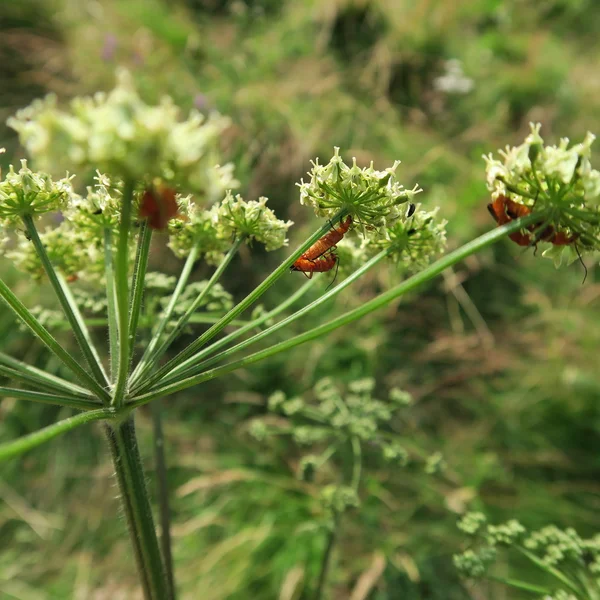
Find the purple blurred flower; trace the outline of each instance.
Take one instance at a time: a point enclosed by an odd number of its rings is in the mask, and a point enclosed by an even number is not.
[[[102,49],[101,56],[102,60],[108,62],[113,60],[117,48],[118,42],[117,38],[114,34],[110,33],[105,36],[104,45]]]
[[[199,110],[203,110],[207,108],[209,103],[208,98],[207,96],[201,93],[197,93],[195,97],[194,98],[194,104],[195,108]]]

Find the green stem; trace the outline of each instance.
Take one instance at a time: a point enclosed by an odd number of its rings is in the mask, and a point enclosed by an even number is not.
[[[241,359],[192,377],[160,387],[155,388],[146,393],[135,397],[131,403],[132,407],[142,405],[157,397],[169,395],[181,390],[224,375],[325,335],[343,326],[347,325],[388,304],[432,279],[446,269],[498,241],[508,234],[518,230],[540,218],[536,215],[529,216],[495,229],[468,243],[443,257],[423,270],[393,288],[358,307],[325,324]]]
[[[0,280],[0,295],[12,311],[17,315],[48,348],[52,352],[68,367],[83,384],[102,400],[107,400],[110,398],[108,393],[58,342],[39,322],[11,291],[4,281]]]
[[[145,368],[140,371],[139,380],[154,365],[157,363],[173,342],[183,331],[190,318],[198,308],[208,293],[219,279],[237,252],[244,239],[243,237],[236,241],[213,274],[202,291],[178,321],[176,325],[162,344],[154,352],[152,358],[152,363],[147,363]],[[158,375],[149,378],[147,385],[152,381],[158,381]]]
[[[132,388],[154,363],[153,359],[161,337],[171,318],[177,303],[188,282],[190,275],[199,253],[199,246],[195,245],[192,249],[185,262],[174,291],[171,297],[168,305],[160,321],[139,362],[133,372],[130,379]]]
[[[199,314],[191,316],[189,323],[194,324],[213,324],[219,321],[222,315],[212,312]],[[65,330],[70,328],[67,321],[49,319],[47,323],[50,330],[51,329]],[[108,324],[108,319],[100,318],[91,318],[86,320],[87,327],[106,327]],[[156,322],[155,319],[142,316],[139,321],[138,328],[147,328],[154,327]],[[233,320],[227,325],[238,327],[249,325],[250,321],[242,320]],[[251,328],[258,326],[254,325]],[[255,323],[255,321],[250,322]]]
[[[24,383],[35,388],[40,391],[50,394],[55,394],[79,397],[82,396],[78,393],[74,394],[70,391],[66,391],[64,387],[53,384],[34,376],[32,376],[25,372],[21,371],[2,365],[0,365],[0,375],[20,383]],[[84,390],[83,398],[86,399],[91,398],[90,393]]]
[[[127,381],[129,366],[129,334],[128,330],[129,322],[129,293],[128,276],[129,254],[129,237],[131,226],[131,220],[134,186],[132,181],[125,181],[123,192],[121,217],[115,264],[115,284],[117,304],[117,310],[119,341],[119,358],[117,375],[112,400],[112,404],[117,407],[121,405]]]
[[[144,220],[140,229],[132,282],[132,299],[130,309],[128,331],[129,329],[129,360],[132,360],[135,347],[135,342],[141,310],[143,297],[145,286],[145,279],[148,263],[149,254],[152,237],[152,228],[148,227],[147,220]]]
[[[131,539],[139,575],[146,600],[171,600],[161,557],[142,465],[137,443],[133,418],[131,415],[126,421],[117,426],[106,425],[105,430],[112,456]]]
[[[353,461],[352,476],[351,485],[354,490],[358,493],[360,482],[362,466],[362,452],[361,448],[360,441],[356,436],[351,436],[351,443],[353,455]]]
[[[163,429],[162,424],[162,407],[160,401],[153,402],[151,408],[153,420],[154,446],[155,461],[157,481],[157,490],[159,509],[161,535],[160,542],[163,560],[165,565],[167,579],[171,595],[174,600],[175,596],[175,588],[173,564],[171,544],[171,537],[169,495],[169,491],[165,453],[165,446]]]
[[[171,382],[203,372],[207,367],[220,361],[262,340],[318,308],[324,303],[334,297],[391,253],[390,249],[381,251],[343,281],[308,305],[263,331],[258,333],[246,340],[214,356],[209,360],[199,363],[204,357],[214,353],[215,349],[224,344],[227,339],[238,335],[238,331],[220,340],[196,354],[176,368],[172,373],[161,381],[161,385],[165,385]],[[147,390],[150,386],[144,386],[139,392]]]
[[[520,546],[516,546],[517,549],[532,562],[541,569],[550,574],[560,581],[578,596],[581,591],[577,585],[559,570],[547,564],[531,552]]]
[[[332,526],[328,533],[320,571],[314,597],[314,600],[321,600],[326,587],[327,578],[337,537],[337,530],[339,526],[340,516],[336,513],[334,516]]]
[[[27,400],[45,404],[57,405],[82,410],[97,410],[100,404],[91,400],[87,400],[67,395],[62,396],[52,393],[52,394],[41,392],[4,387],[0,387],[0,398],[13,398]]]
[[[269,288],[273,286],[280,277],[287,273],[297,258],[322,236],[330,230],[331,225],[329,221],[311,236],[272,272],[266,279],[216,323],[165,365],[151,378],[153,383],[160,380],[201,348],[224,328],[229,323],[258,300]],[[331,222],[335,223],[346,214],[345,210],[334,216]]]
[[[47,387],[49,391],[51,390],[73,395],[86,396],[90,395],[89,390],[70,382],[50,374],[42,370],[22,362],[7,355],[0,352],[0,364],[9,369],[18,373],[24,381],[28,381],[41,387],[43,385]]]
[[[27,215],[22,218],[27,233],[36,250],[39,258],[74,334],[86,360],[91,370],[92,375],[99,384],[105,385],[109,383],[100,358],[94,346],[82,316],[66,282],[59,276],[52,265],[45,248],[40,238],[32,217]]]
[[[487,575],[486,578],[524,591],[540,594],[543,596],[550,594],[551,592],[549,589],[515,579],[505,578],[498,576],[491,575]]]
[[[89,422],[104,419],[108,419],[114,416],[114,412],[108,409],[100,409],[82,413],[52,424],[36,432],[23,436],[16,440],[0,444],[0,461],[6,460],[22,454],[62,434]]]
[[[111,372],[111,379],[114,383],[118,372],[119,358],[118,318],[117,299],[115,289],[115,279],[113,263],[112,238],[112,230],[108,228],[104,228],[104,251],[106,292],[107,300],[107,312],[109,336],[109,345]]]

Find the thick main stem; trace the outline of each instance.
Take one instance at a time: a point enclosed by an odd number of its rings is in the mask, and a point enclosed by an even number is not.
[[[106,425],[105,430],[112,456],[137,566],[144,594],[145,600],[172,600],[160,552],[140,455],[138,448],[133,418],[131,415],[122,424],[113,426]]]
[[[155,401],[151,406],[153,421],[154,447],[155,463],[161,534],[160,540],[160,544],[168,582],[172,598],[176,599],[171,541],[171,515],[169,499],[169,491],[166,462],[164,436],[162,424],[162,407],[160,401]]]

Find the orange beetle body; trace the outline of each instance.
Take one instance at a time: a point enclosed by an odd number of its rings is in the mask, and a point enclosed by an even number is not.
[[[176,191],[172,188],[162,186],[158,188],[145,190],[141,197],[139,209],[139,218],[148,218],[148,226],[153,229],[163,230],[167,227],[168,221],[177,216],[179,209],[176,198]]]
[[[345,221],[340,222],[338,226],[334,228],[319,239],[299,257],[295,264],[302,260],[314,260],[320,257],[335,246],[345,235],[352,223],[352,218],[349,214]]]
[[[315,272],[326,272],[331,270],[336,266],[338,259],[337,255],[331,251],[320,256],[313,260],[302,257],[295,261],[295,262],[291,268],[292,271],[299,271],[305,274],[305,276],[310,280]]]
[[[564,245],[568,245],[576,241],[578,234],[568,235],[564,232],[556,231],[552,225],[548,225],[539,233],[532,235],[520,232],[515,232],[509,235],[509,238],[520,246],[536,246],[539,240],[545,241],[557,246]],[[487,206],[488,210],[499,226],[506,224],[516,219],[527,216],[531,214],[531,208],[513,201],[509,198],[501,195],[497,197],[494,201]],[[539,224],[528,225],[526,229],[532,233],[541,226]]]

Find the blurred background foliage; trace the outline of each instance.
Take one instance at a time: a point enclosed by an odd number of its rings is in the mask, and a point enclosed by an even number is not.
[[[583,287],[581,265],[557,272],[550,262],[507,242],[473,258],[426,289],[353,327],[226,378],[169,398],[165,417],[174,515],[174,553],[181,594],[185,598],[291,600],[310,597],[324,545],[317,486],[296,479],[298,456],[286,443],[264,446],[247,433],[250,418],[264,414],[267,395],[280,388],[290,395],[304,392],[325,375],[344,380],[372,375],[382,391],[396,385],[412,392],[416,402],[391,429],[416,457],[441,451],[449,467],[443,477],[426,475],[417,460],[404,469],[366,462],[361,508],[347,518],[332,572],[332,598],[352,600],[525,598],[529,595],[495,586],[461,584],[450,559],[462,544],[454,523],[467,507],[485,511],[494,522],[515,516],[532,529],[548,523],[575,527],[585,537],[600,529],[600,418],[598,362],[600,284],[594,261],[588,260],[589,275]],[[115,67],[124,65],[131,69],[147,101],[169,93],[184,109],[217,110],[233,118],[223,146],[236,165],[244,197],[268,196],[279,217],[293,219],[292,246],[316,225],[315,216],[298,204],[295,183],[308,170],[311,157],[329,158],[336,144],[344,156],[382,168],[400,158],[399,178],[409,188],[417,181],[426,191],[419,199],[447,218],[451,248],[490,228],[481,154],[523,140],[530,120],[543,122],[542,136],[554,144],[562,135],[578,140],[589,130],[600,133],[600,13],[594,0],[418,0],[178,0],[24,0],[0,4],[0,121],[34,98],[52,90],[62,99],[113,87]],[[0,489],[0,596],[28,600],[138,598],[136,575],[124,521],[116,515],[115,487],[100,430],[75,431],[3,467]],[[56,410],[4,399],[0,405],[2,440],[30,432],[60,417]],[[282,258],[255,250],[242,254],[222,283],[240,299]],[[382,267],[317,318],[323,319],[358,304],[397,281],[399,274]],[[42,367],[48,359],[1,309],[0,321],[3,349]],[[2,274],[31,306],[47,294],[3,264]],[[265,306],[272,307],[303,283],[299,274],[291,274],[265,297]],[[150,478],[153,473],[150,414],[142,411],[137,419]],[[8,149],[3,166],[21,156],[14,134],[2,125],[0,143]],[[178,260],[156,251],[154,267],[177,274]],[[200,265],[195,275],[199,280],[208,272]]]

